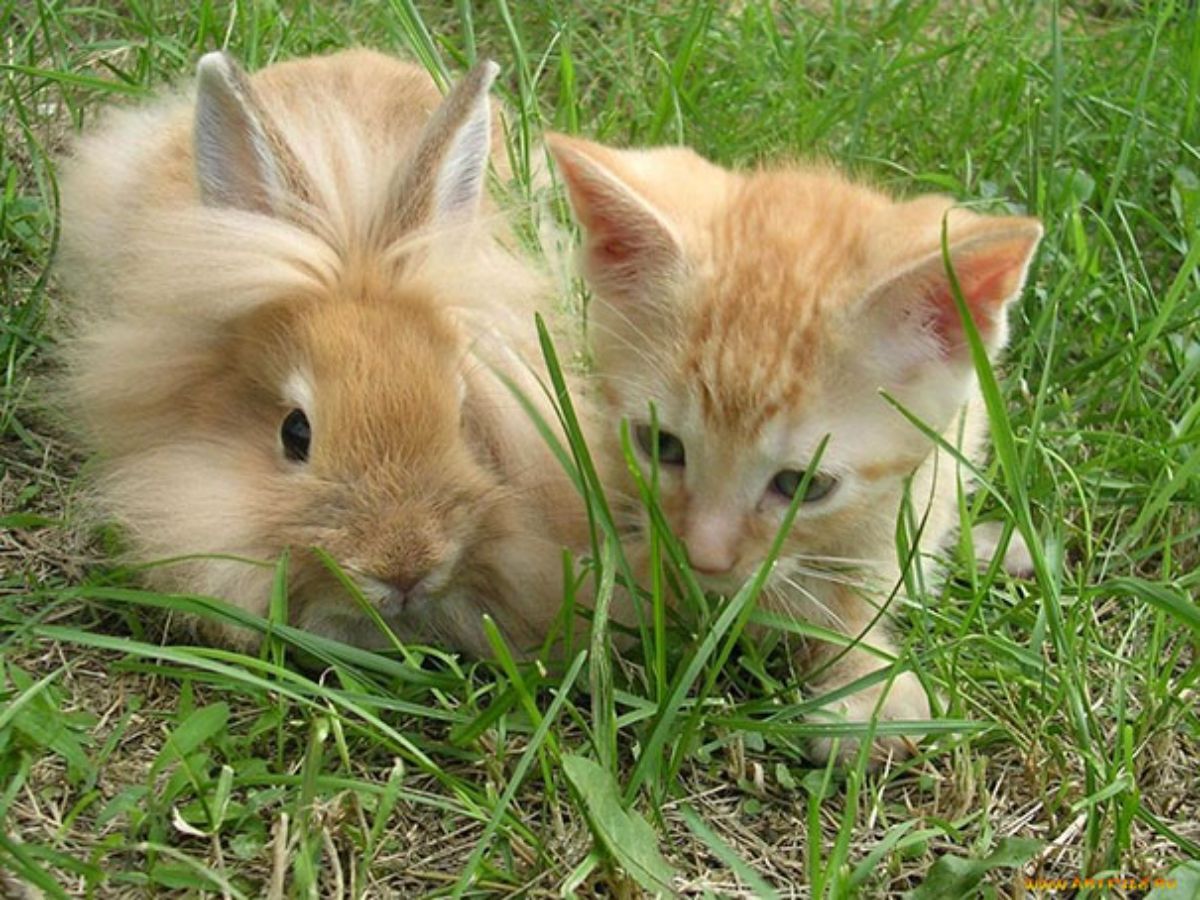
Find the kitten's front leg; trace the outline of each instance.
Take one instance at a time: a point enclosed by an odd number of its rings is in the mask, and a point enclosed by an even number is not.
[[[805,605],[813,607],[804,618],[843,633],[859,642],[849,647],[811,640],[802,651],[799,661],[803,670],[814,675],[807,691],[818,698],[889,665],[886,657],[895,655],[895,646],[888,632],[886,617],[876,619],[877,609],[851,589],[841,585],[826,584],[815,590]],[[869,722],[876,715],[879,722],[925,720],[930,717],[929,699],[918,678],[911,672],[905,671],[897,675],[889,685],[886,679],[856,692],[832,701],[811,718],[817,721]],[[811,756],[818,762],[826,762],[835,751],[839,762],[849,762],[857,754],[859,745],[855,738],[816,738],[810,745]],[[872,765],[877,765],[888,758],[901,759],[911,755],[913,744],[909,735],[885,735],[874,738],[871,756]],[[866,645],[882,652],[883,656],[867,650]]]

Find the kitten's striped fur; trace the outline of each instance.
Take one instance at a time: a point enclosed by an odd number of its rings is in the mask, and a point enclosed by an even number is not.
[[[763,602],[774,610],[854,637],[875,650],[811,642],[802,655],[818,696],[879,669],[896,649],[882,612],[900,579],[894,528],[908,478],[925,551],[941,546],[956,524],[957,483],[968,474],[881,397],[882,389],[971,459],[983,450],[986,424],[968,348],[940,250],[943,224],[966,303],[991,355],[1006,343],[1006,307],[1019,293],[1042,228],[1031,218],[981,216],[955,207],[946,197],[926,196],[904,202],[824,168],[782,165],[744,173],[719,168],[686,149],[620,150],[554,135],[549,141],[585,236],[582,268],[597,298],[592,315],[596,366],[608,402],[617,415],[645,424],[653,402],[661,429],[683,441],[684,464],[662,466],[660,480],[663,509],[706,587],[729,592],[743,582],[764,559],[789,503],[772,485],[780,472],[805,470],[825,435],[830,437],[819,471],[838,480],[826,497],[802,504]],[[878,703],[882,719],[924,719],[930,714],[926,693],[912,672],[899,673],[885,699],[878,683],[838,702],[838,711],[853,721],[868,720]],[[906,742],[893,738],[877,742],[879,752],[904,752]],[[829,756],[830,742],[817,742],[816,756]]]

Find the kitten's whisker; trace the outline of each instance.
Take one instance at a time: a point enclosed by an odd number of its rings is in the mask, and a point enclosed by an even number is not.
[[[612,374],[597,373],[590,376],[591,379],[596,382],[606,382],[612,384],[630,387],[640,392],[649,394],[653,392],[653,387],[651,382],[639,378],[629,377]]]
[[[639,338],[645,343],[651,343],[650,337],[633,318],[618,305],[609,303],[599,298],[595,298],[594,303],[596,307],[603,307],[606,314],[614,316],[621,321],[625,328],[620,330],[607,325],[594,315],[588,315],[588,328],[599,330],[627,341],[632,341],[624,335],[627,332]]]
[[[875,566],[886,565],[888,561],[882,558],[855,557],[831,555],[811,554],[800,551],[794,551],[788,550],[786,559],[841,564],[849,566]]]
[[[637,341],[630,337],[625,332],[606,325],[593,319],[589,321],[589,329],[602,334],[614,340],[630,351],[641,360],[646,363],[650,370],[662,380],[667,379],[669,373],[661,361],[661,354],[657,354],[648,346],[650,342],[626,316],[625,318],[634,334],[638,335],[643,340]]]
[[[801,568],[792,568],[790,574],[837,584],[851,588],[858,592],[869,592],[869,582],[863,579],[856,579],[840,576],[836,573],[831,573],[817,569]]]
[[[854,593],[856,600],[864,602],[877,612],[884,610],[888,604],[886,598],[882,603],[880,598],[889,596],[885,584],[880,580],[874,581],[864,580],[860,582],[842,581],[826,577],[823,573],[818,572],[806,573],[800,572],[801,577],[812,577],[850,588]]]
[[[776,578],[798,593],[821,612],[829,622],[843,630],[846,628],[846,622],[813,592],[805,586],[781,573],[777,573]],[[786,607],[791,605],[791,599],[777,589],[772,595],[783,602]],[[804,616],[796,616],[806,620],[812,617]]]

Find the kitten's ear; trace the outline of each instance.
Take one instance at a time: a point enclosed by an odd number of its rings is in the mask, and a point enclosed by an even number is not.
[[[558,134],[548,134],[546,141],[567,189],[572,209],[585,234],[585,274],[591,286],[608,299],[635,299],[652,294],[655,287],[676,277],[682,269],[684,258],[681,238],[670,222],[621,172],[620,152],[591,142]]]
[[[208,206],[229,207],[268,214],[278,213],[285,202],[289,179],[288,154],[284,143],[274,131],[244,71],[229,54],[219,51],[207,54],[199,60],[194,128],[194,145],[198,184],[202,202]]]
[[[455,85],[423,129],[417,148],[393,192],[394,216],[403,231],[426,225],[452,225],[467,222],[478,212],[491,150],[491,116],[488,92],[499,70],[497,63],[487,60],[478,63]]]
[[[866,301],[867,312],[884,364],[903,381],[912,375],[915,367],[935,360],[970,365],[969,346],[941,249],[925,255],[869,292]],[[1036,219],[1009,217],[974,217],[958,238],[951,227],[948,244],[950,262],[972,321],[990,355],[994,355],[1007,340],[1007,306],[1019,295],[1043,229]]]

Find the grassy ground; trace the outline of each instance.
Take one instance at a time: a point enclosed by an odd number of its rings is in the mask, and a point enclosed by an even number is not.
[[[1144,896],[1136,879],[1175,879],[1154,897],[1195,897],[1200,855],[1200,721],[1197,714],[1200,530],[1200,27],[1194,3],[969,4],[926,1],[868,4],[596,2],[291,4],[0,0],[0,517],[0,872],[0,896],[142,896],[156,892],[225,896],[634,895],[666,888],[691,896]],[[250,66],[362,42],[457,71],[478,53],[501,60],[519,160],[539,159],[538,131],[547,125],[617,142],[685,141],[726,164],[785,154],[822,155],[907,191],[936,190],[1033,211],[1048,228],[998,384],[996,460],[965,516],[1010,522],[1038,551],[1033,579],[978,573],[953,552],[949,584],[917,591],[902,615],[914,638],[906,660],[943,691],[947,724],[916,759],[878,774],[810,768],[803,756],[802,698],[781,657],[735,641],[729,606],[714,608],[698,642],[679,637],[647,666],[597,653],[556,673],[418,654],[406,661],[334,650],[320,680],[280,665],[281,636],[260,660],[162,642],[162,604],[198,603],[152,596],[110,561],[114,535],[83,530],[71,515],[71,485],[80,464],[32,399],[49,361],[55,212],[54,153],[103,103],[127,103],[186,76],[200,53],[226,44]],[[1078,876],[1126,881],[1071,888]]]

